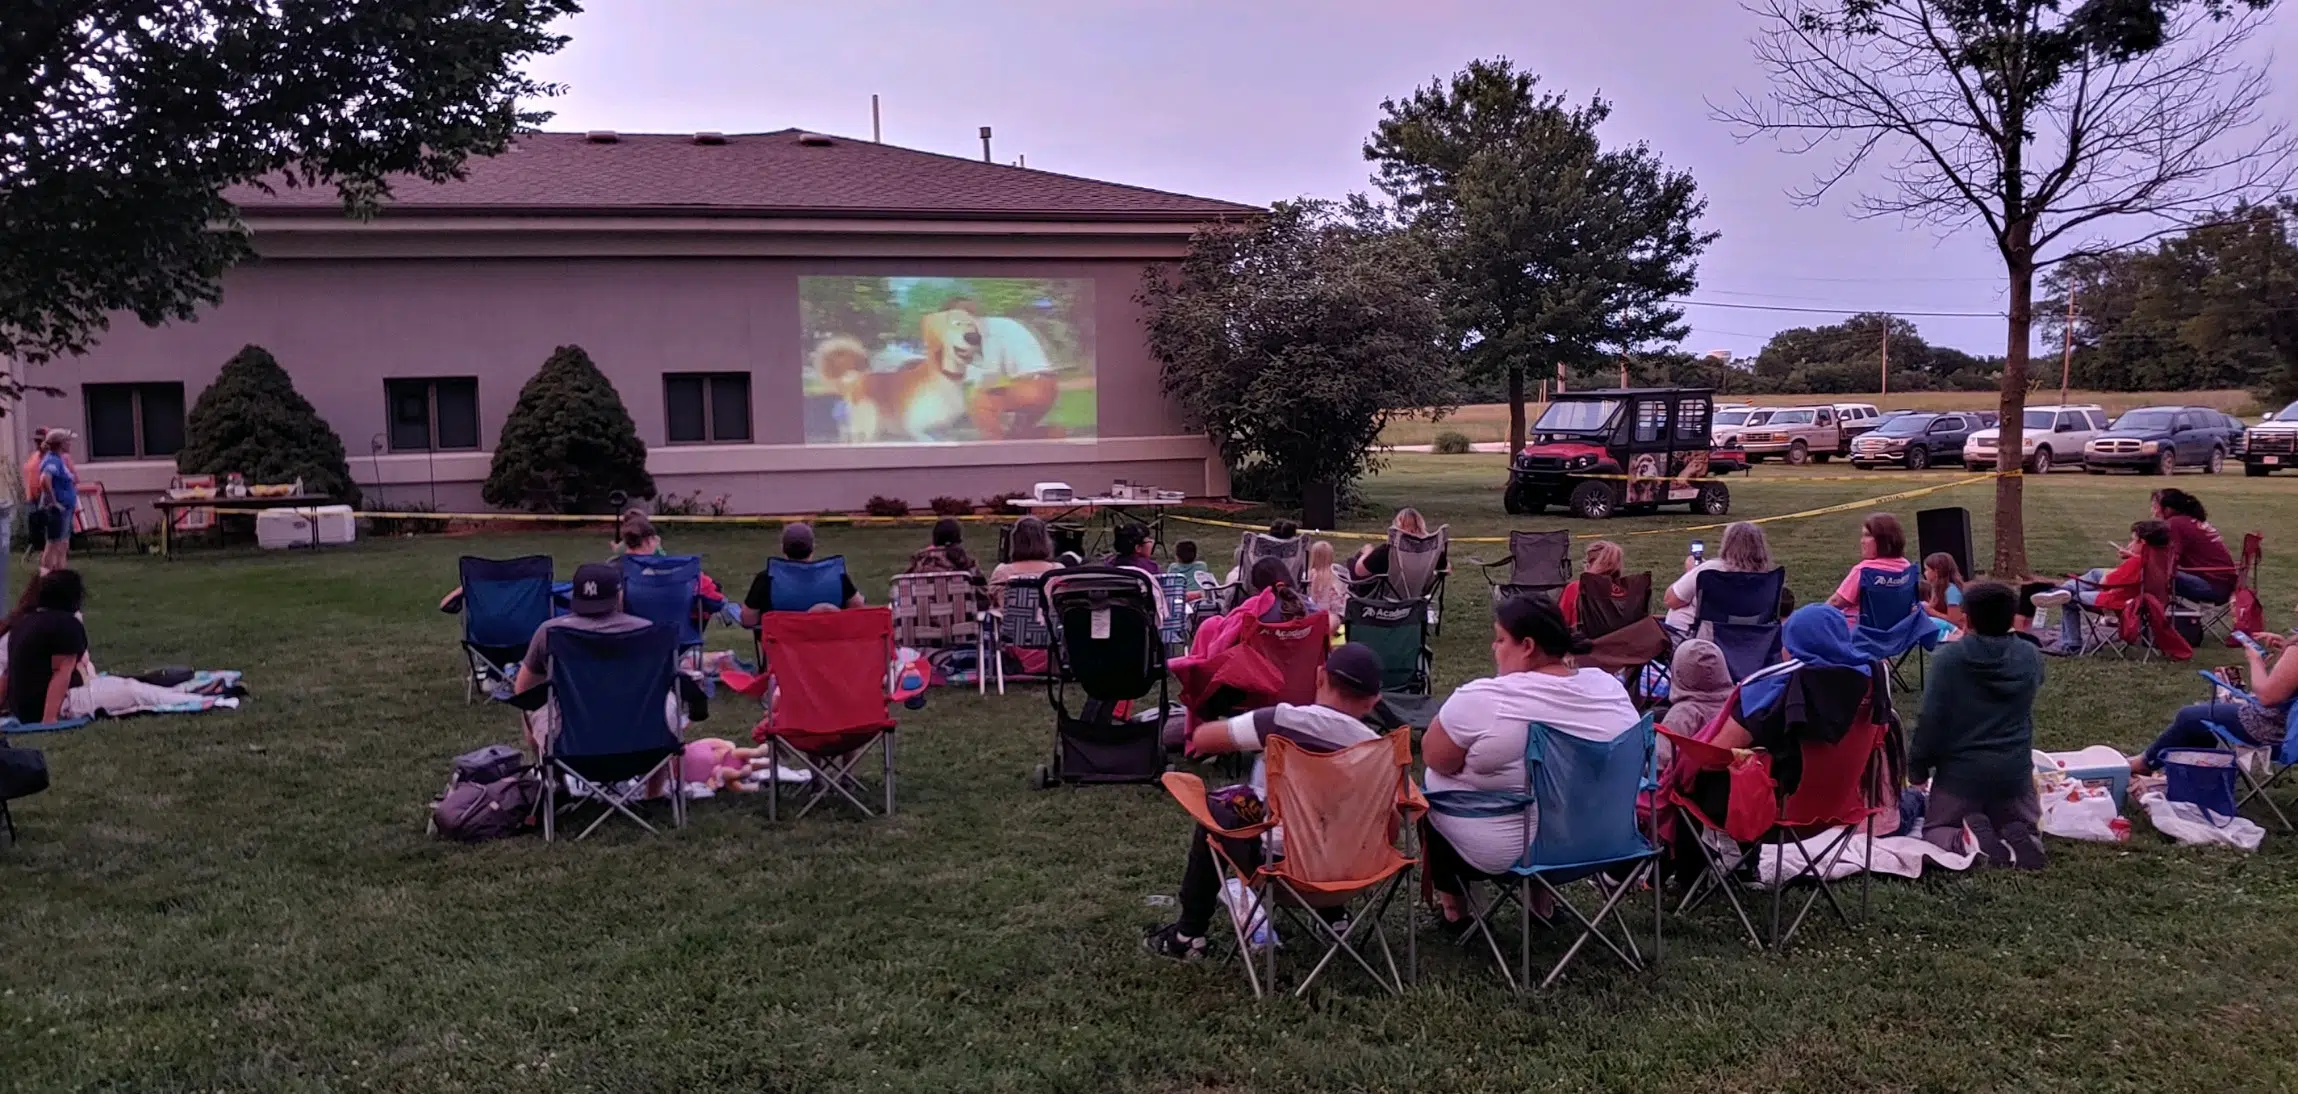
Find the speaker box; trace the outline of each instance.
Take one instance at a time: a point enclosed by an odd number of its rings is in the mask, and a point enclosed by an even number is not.
[[[1919,553],[1917,562],[1933,553],[1943,552],[1953,557],[1960,572],[1967,578],[1974,574],[1969,510],[1960,507],[1921,510],[1916,513]]]
[[[1337,494],[1335,485],[1331,483],[1311,483],[1304,486],[1302,502],[1302,523],[1305,528],[1320,530],[1332,530],[1337,524]]]

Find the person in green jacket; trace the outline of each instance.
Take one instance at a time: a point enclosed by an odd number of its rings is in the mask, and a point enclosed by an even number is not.
[[[1931,780],[1922,827],[1922,838],[1948,852],[1977,851],[1995,865],[2039,870],[2046,862],[2039,831],[2040,805],[2032,774],[2033,705],[2044,679],[2043,657],[2035,645],[2010,633],[2019,602],[2017,591],[1995,581],[1966,585],[1962,602],[1969,629],[1961,640],[1943,644],[1932,655],[1919,721],[1910,743],[1910,781]],[[1967,825],[1975,847],[1965,848],[1963,836]]]

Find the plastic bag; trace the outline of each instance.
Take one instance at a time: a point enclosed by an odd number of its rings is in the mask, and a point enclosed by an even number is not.
[[[1229,878],[1224,881],[1222,899],[1236,921],[1246,924],[1245,934],[1248,946],[1255,951],[1265,950],[1277,944],[1277,935],[1274,925],[1256,895],[1235,878]]]
[[[2219,845],[2235,847],[2245,851],[2255,851],[2261,844],[2266,831],[2259,825],[2239,816],[2228,817],[2210,813],[2190,803],[2170,801],[2162,792],[2149,792],[2140,800],[2155,828],[2179,843],[2189,845]]]
[[[2040,831],[2047,835],[2098,842],[2126,842],[2130,836],[2129,822],[2121,816],[2111,792],[2103,787],[2087,787],[2077,780],[2061,780],[2042,792]]]

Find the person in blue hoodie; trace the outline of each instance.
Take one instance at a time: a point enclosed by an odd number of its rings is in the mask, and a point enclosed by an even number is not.
[[[2044,678],[2043,658],[2036,646],[2011,633],[2020,595],[2008,586],[1990,581],[1965,586],[1962,605],[1969,628],[1961,641],[1943,644],[1932,654],[1919,722],[1912,735],[1909,753],[1909,781],[1932,783],[1921,823],[1924,840],[1956,854],[1976,850],[1994,865],[2039,870],[2046,861],[2039,833],[2040,805],[2032,774],[2033,705]],[[1963,845],[1966,826],[1976,847]]]

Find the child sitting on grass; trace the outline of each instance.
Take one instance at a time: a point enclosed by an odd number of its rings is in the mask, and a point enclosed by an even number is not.
[[[1922,838],[1949,852],[1977,851],[1994,864],[2039,870],[2046,860],[2039,836],[2040,805],[2032,774],[2033,704],[2044,678],[2043,657],[2034,645],[2012,634],[2013,619],[2020,605],[2017,591],[1992,581],[1967,585],[1962,600],[1968,630],[1959,641],[1939,646],[1931,655],[1920,719],[1909,746],[1909,780],[1932,782],[1922,821]],[[1976,846],[1963,846],[1966,825]]]

